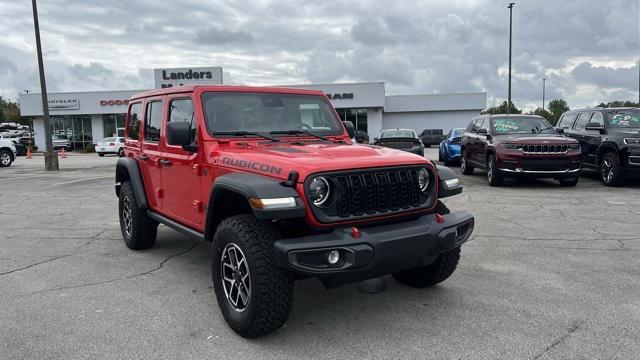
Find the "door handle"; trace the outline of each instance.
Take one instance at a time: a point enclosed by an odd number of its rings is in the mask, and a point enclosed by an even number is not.
[[[171,160],[167,160],[164,159],[160,160],[159,161],[160,165],[165,166],[163,167],[168,167],[172,165],[172,161]]]
[[[143,154],[142,154],[138,156],[138,159],[142,161],[148,161],[149,159],[149,157]]]

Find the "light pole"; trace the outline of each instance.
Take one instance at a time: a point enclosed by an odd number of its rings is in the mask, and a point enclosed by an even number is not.
[[[507,110],[507,114],[510,114],[511,100],[511,79],[512,57],[512,10],[515,3],[511,2],[508,6],[510,14],[509,33],[509,59],[508,82],[508,97]]]
[[[543,84],[542,93],[542,109],[544,113],[545,107],[545,92],[546,82],[546,78],[543,78],[542,80]]]
[[[37,10],[36,0],[32,0],[32,4],[34,21],[34,25],[36,44],[39,72],[43,110],[43,119],[45,143],[45,152],[44,156],[45,162],[45,170],[51,171],[55,171],[59,170],[58,156],[53,150],[52,139],[49,115],[48,101],[45,78],[40,36],[39,25]]]

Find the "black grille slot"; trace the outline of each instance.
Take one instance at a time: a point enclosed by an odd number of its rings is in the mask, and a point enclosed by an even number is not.
[[[348,217],[350,214],[350,200],[348,195],[350,192],[350,187],[346,176],[338,176],[335,178],[335,182],[338,189],[339,195],[337,201],[337,210],[338,216],[343,217]]]
[[[362,177],[364,185],[365,206],[364,211],[369,214],[375,213],[376,207],[376,185],[374,177],[372,174],[364,174]]]
[[[363,188],[361,180],[361,176],[356,175],[352,175],[349,177],[351,188],[352,193],[351,200],[351,214],[356,216],[361,215],[364,211],[365,200],[363,194]]]
[[[388,172],[387,175],[389,181],[390,189],[390,193],[389,206],[391,210],[397,210],[400,206],[401,187],[399,181],[397,172]]]
[[[389,184],[388,180],[385,173],[376,173],[375,178],[376,176],[377,189],[378,197],[377,201],[376,208],[378,212],[384,212],[388,210],[389,206],[390,191]]]

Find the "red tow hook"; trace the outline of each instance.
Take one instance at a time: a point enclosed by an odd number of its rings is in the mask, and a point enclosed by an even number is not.
[[[439,224],[443,224],[445,221],[445,217],[441,214],[436,214],[435,217],[436,222]]]
[[[351,230],[351,234],[354,239],[359,239],[361,235],[361,234],[358,228],[356,227],[352,227]]]

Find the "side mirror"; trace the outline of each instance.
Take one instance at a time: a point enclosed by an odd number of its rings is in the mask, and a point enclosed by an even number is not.
[[[482,135],[487,135],[488,133],[487,129],[481,128],[479,129],[477,129],[477,134]]]
[[[355,134],[355,131],[353,123],[350,121],[343,121],[344,127],[345,127],[348,134],[349,138],[354,138]]]
[[[191,125],[186,122],[171,122],[167,124],[167,142],[169,145],[180,146],[186,151],[193,152],[197,152],[197,145],[191,144]]]
[[[555,127],[556,132],[560,134],[564,134],[564,128],[560,127]]]
[[[604,129],[603,125],[599,123],[591,122],[585,126],[585,130],[592,130],[603,131]]]

